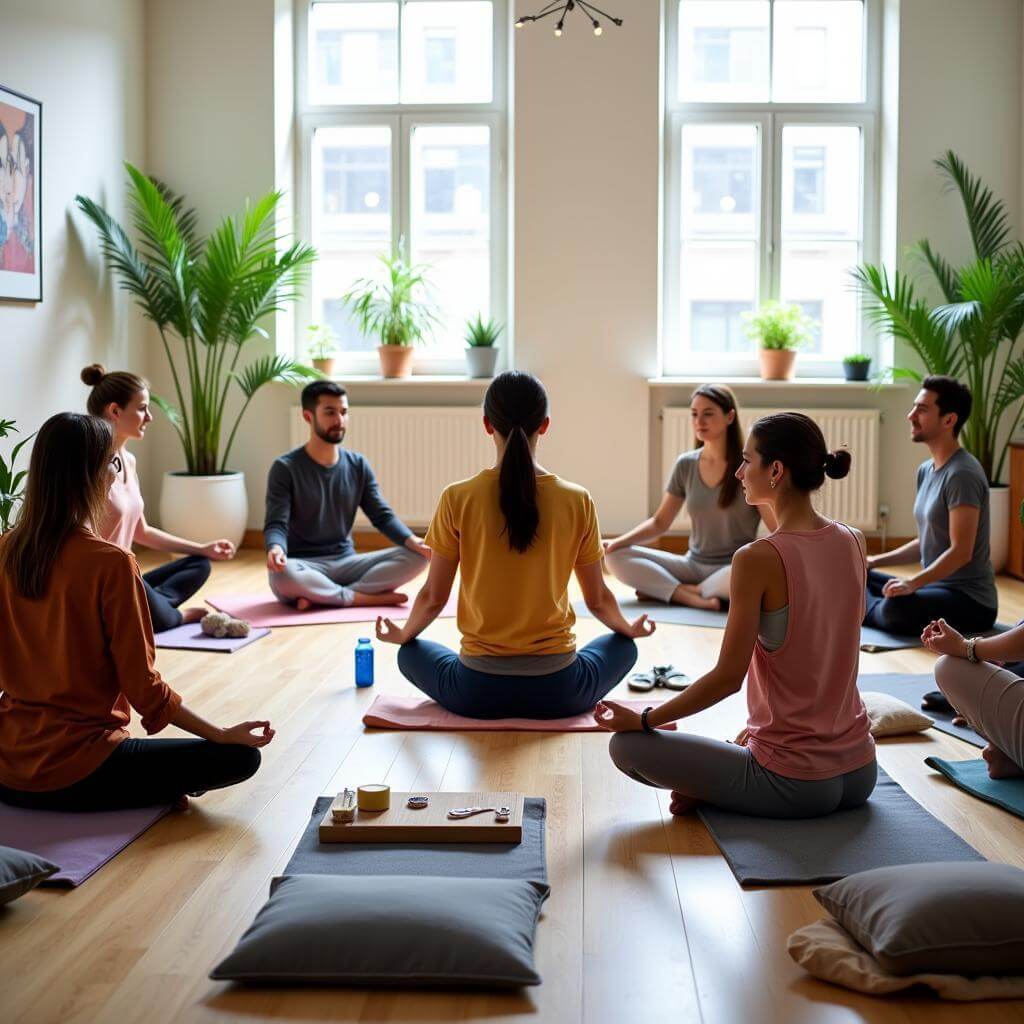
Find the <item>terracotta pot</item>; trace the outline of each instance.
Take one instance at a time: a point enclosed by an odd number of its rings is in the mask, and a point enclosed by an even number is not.
[[[795,365],[797,353],[795,350],[770,349],[760,348],[759,355],[761,378],[765,380],[792,380],[795,375]]]
[[[312,361],[314,367],[323,374],[328,377],[333,376],[335,359],[334,357],[326,357],[324,358],[314,358]]]
[[[413,353],[412,346],[386,345],[378,346],[382,377],[388,378],[402,378],[411,376]]]

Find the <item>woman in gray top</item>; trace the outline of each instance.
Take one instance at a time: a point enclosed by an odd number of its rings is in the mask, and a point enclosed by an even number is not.
[[[731,560],[735,551],[755,538],[761,516],[757,507],[746,504],[735,475],[741,460],[744,440],[735,397],[727,386],[706,384],[696,388],[691,397],[691,416],[698,448],[680,455],[665,488],[666,492],[655,514],[616,539],[605,542],[606,560],[612,575],[635,589],[639,598],[717,610],[728,597]],[[667,532],[686,502],[691,520],[688,553],[680,555],[638,545],[653,541]]]

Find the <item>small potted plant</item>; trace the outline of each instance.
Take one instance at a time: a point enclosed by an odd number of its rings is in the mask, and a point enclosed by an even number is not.
[[[748,336],[758,342],[761,377],[765,380],[792,380],[795,374],[796,349],[808,341],[815,322],[805,314],[798,304],[784,304],[772,299],[763,303],[757,313],[744,313]]]
[[[16,510],[23,497],[23,483],[28,470],[16,470],[15,466],[20,452],[35,435],[33,434],[15,443],[6,462],[0,455],[0,534],[5,533],[14,524],[16,517]],[[12,433],[19,432],[14,420],[0,419],[0,438],[6,438]]]
[[[322,374],[329,377],[333,374],[335,358],[337,351],[333,332],[328,325],[313,324],[307,327],[308,340],[307,345],[307,353],[314,367]]]
[[[382,376],[386,378],[410,377],[412,368],[413,346],[433,331],[438,319],[424,296],[428,288],[425,266],[413,266],[403,258],[401,242],[395,252],[378,256],[385,269],[384,280],[357,279],[342,299],[352,310],[364,334],[377,337]]]
[[[847,381],[868,381],[871,357],[861,353],[855,353],[843,357],[842,361],[844,374]]]
[[[492,318],[484,322],[480,313],[475,320],[467,321],[465,339],[467,343],[466,356],[469,376],[475,378],[484,378],[493,377],[498,354],[496,343],[504,327]]]

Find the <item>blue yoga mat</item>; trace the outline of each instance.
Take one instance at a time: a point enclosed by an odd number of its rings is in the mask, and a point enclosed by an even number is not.
[[[932,756],[925,759],[926,764],[942,773],[957,787],[980,799],[993,804],[1019,817],[1024,818],[1024,778],[1012,779],[993,779],[989,777],[987,763],[983,760],[973,760],[953,762]]]

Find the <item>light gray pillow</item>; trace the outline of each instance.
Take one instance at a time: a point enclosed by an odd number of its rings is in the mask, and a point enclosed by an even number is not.
[[[533,964],[533,940],[541,906],[550,891],[547,885],[519,880],[396,876],[344,876],[294,875],[272,880],[271,896],[232,952],[209,974],[214,980],[397,987],[516,987],[541,983]]]
[[[884,971],[897,975],[932,972],[974,976],[1024,973],[1024,871],[1008,865],[983,862],[928,863],[879,868],[852,875],[813,892],[820,904],[875,958]]]
[[[57,866],[32,853],[0,845],[0,905],[8,903],[25,894],[45,879],[59,870]]]

